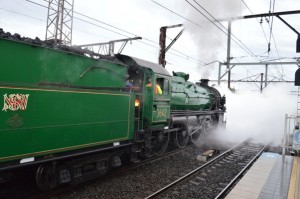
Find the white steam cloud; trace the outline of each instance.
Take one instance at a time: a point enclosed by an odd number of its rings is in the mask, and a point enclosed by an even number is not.
[[[248,138],[252,138],[255,143],[267,143],[272,142],[276,145],[281,145],[284,132],[284,124],[285,114],[295,115],[297,110],[297,98],[295,95],[291,95],[290,85],[269,85],[262,93],[250,91],[246,91],[237,93],[232,93],[226,90],[227,108],[227,120],[226,129],[217,131],[212,133],[213,139],[219,143],[233,142],[234,143],[240,142]]]
[[[199,25],[196,25],[187,21],[185,24],[185,28],[191,36],[195,42],[200,60],[203,60],[207,63],[218,60],[220,59],[219,55],[219,51],[226,52],[227,38],[227,22],[221,22],[221,24],[215,21],[226,18],[232,18],[241,15],[242,10],[241,2],[234,0],[208,0],[196,0],[198,1],[189,0],[190,4],[185,1],[182,6],[186,7],[189,11],[188,18],[189,19]],[[209,78],[210,72],[207,68],[211,67],[206,67],[201,73],[202,78]],[[226,59],[226,57],[222,57],[221,59]],[[201,14],[202,12],[206,17]],[[207,20],[208,17],[211,21]],[[199,28],[200,25],[203,28]],[[217,29],[216,25],[219,27]]]

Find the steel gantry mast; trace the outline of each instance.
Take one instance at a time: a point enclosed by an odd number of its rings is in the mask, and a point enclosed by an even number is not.
[[[55,42],[53,43],[60,44],[71,45],[72,43],[72,37],[73,15],[73,8],[74,0],[49,0],[48,3],[47,28],[46,26],[46,40],[51,40]]]
[[[231,24],[232,20],[245,19],[255,18],[262,17],[275,16],[279,19],[293,31],[297,34],[298,38],[296,42],[296,52],[300,54],[300,33],[283,19],[281,16],[282,15],[300,14],[300,10],[294,10],[296,11],[291,11],[279,12],[260,14],[250,15],[234,18],[226,19],[227,22],[228,20],[228,28],[227,55],[227,62],[223,64],[223,63],[219,62],[219,67],[218,84],[220,85],[221,78],[223,78],[227,73],[228,75],[228,88],[231,89],[230,85],[231,79],[231,69],[236,65],[264,65],[266,66],[265,75],[265,87],[267,86],[268,70],[268,66],[272,64],[272,65],[276,65],[278,64],[282,65],[287,64],[295,64],[299,65],[300,63],[298,59],[297,62],[281,62],[277,63],[271,62],[248,63],[230,63],[230,50],[231,42],[230,44],[231,36]],[[222,65],[226,65],[226,70],[225,74],[221,76],[221,67]],[[218,22],[224,20],[217,20]],[[261,90],[263,89],[261,85]]]

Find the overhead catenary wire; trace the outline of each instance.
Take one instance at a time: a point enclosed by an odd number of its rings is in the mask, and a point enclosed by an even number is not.
[[[274,38],[273,31],[273,17],[275,16],[272,16],[270,21],[269,19],[267,22],[268,22],[270,31],[268,45],[268,54],[271,50],[271,39],[273,39],[273,40],[277,54],[278,58],[279,56],[279,55],[276,43]],[[272,0],[270,0],[270,4],[269,13],[273,12],[274,14],[275,6],[275,0],[273,2],[273,7],[272,4]],[[271,8],[272,6],[272,10],[271,12]],[[271,24],[270,23],[271,20]]]
[[[267,36],[262,26],[262,22],[258,22],[260,21],[256,18],[255,18],[260,25],[261,28],[265,38],[267,45],[268,43],[268,41]],[[246,4],[244,0],[241,0],[242,2],[245,6],[251,13],[252,14],[254,14],[247,4]]]
[[[23,16],[37,20],[42,21],[47,21],[39,18],[38,18],[25,14],[18,12],[10,10],[3,8],[0,7],[0,10],[5,10],[3,11],[9,12]]]
[[[250,51],[250,53],[248,52],[240,45],[234,40],[233,41],[237,44],[248,54],[253,58],[256,58],[259,62],[259,59],[257,59],[256,55],[254,55],[254,53],[250,50],[236,37],[231,32],[230,34],[234,37],[241,43],[246,47],[246,49]],[[228,36],[228,33],[223,31],[220,27],[216,25],[213,21],[206,16],[200,11],[196,8],[188,1],[186,0],[186,2],[187,2],[199,12],[214,25],[219,29],[225,34]],[[228,31],[226,27],[222,24],[212,15],[202,6],[199,4],[194,0],[194,2],[206,12],[211,17],[218,23],[226,30]],[[248,71],[246,68],[246,67],[243,66],[244,69]]]
[[[193,24],[201,28],[202,28],[204,27],[199,24],[181,15],[173,11],[165,6],[164,6],[161,4],[160,4],[157,2],[153,0],[151,0],[152,2],[165,9],[178,16],[181,18],[186,19],[184,20],[188,21]]]
[[[75,11],[73,12],[79,15],[87,18],[98,22],[114,28],[116,29],[124,32],[134,36],[139,36],[135,34],[127,31],[123,29],[117,27],[107,23],[94,18],[88,16],[84,14],[83,14]],[[204,62],[201,61],[194,58],[179,51],[175,49],[171,49],[174,51],[184,56],[185,57],[187,57],[199,63],[203,64]],[[143,39],[158,45],[158,43],[150,39],[143,37]],[[143,43],[149,46],[151,46],[155,48],[157,48],[156,46],[150,45],[144,42],[140,41],[137,41]],[[173,55],[177,55],[175,54],[173,53]],[[83,19],[78,19],[81,20]],[[30,0],[26,0],[28,1]],[[43,0],[45,1],[47,0]]]
[[[211,14],[202,6],[197,2],[198,1],[192,0],[202,9],[212,18],[219,24],[227,31],[229,30],[222,24]],[[253,56],[254,54],[245,44],[232,33],[230,33],[233,37],[239,41]],[[212,22],[212,21],[207,18],[208,20]],[[204,15],[202,12],[201,14],[204,16]],[[227,36],[229,35],[225,32],[227,35]],[[214,23],[213,23],[214,25],[216,24]]]
[[[130,35],[137,36],[136,34],[130,32],[112,25],[95,18],[87,16],[87,15],[74,11],[74,13],[81,16],[100,23],[115,29],[128,34]],[[189,61],[193,60],[192,61],[202,65],[204,64],[204,62],[186,54],[181,52],[181,51],[174,49],[170,49],[173,51],[178,53],[178,54],[170,52],[168,53],[174,55],[187,60]],[[125,37],[128,37],[128,35],[126,35],[117,31],[113,30],[110,29],[103,26],[98,25],[78,17],[74,17],[74,19],[76,19],[82,21],[91,25],[98,26],[96,27],[102,28],[108,31],[110,31]],[[143,41],[137,40],[137,42],[139,42],[149,46],[157,49],[159,45],[158,44],[158,43],[150,39],[143,37],[143,40],[145,40],[154,44],[158,46],[151,45]],[[25,0],[27,1],[48,9],[48,7],[30,0]],[[46,0],[42,0],[44,1],[48,3],[48,1]],[[177,55],[179,54],[183,56],[181,56]]]
[[[203,29],[203,25],[202,27],[199,23],[196,23],[196,22],[189,19],[188,18],[181,15],[170,9],[165,6],[164,6],[161,4],[153,0],[150,0],[159,6],[178,16],[183,19],[184,19],[189,22],[193,24],[201,29]],[[224,47],[225,49],[227,48],[225,47]]]
[[[257,18],[255,18],[260,25],[261,28],[266,41],[267,47],[269,43],[268,40],[268,39],[263,27],[262,26],[262,21],[263,23],[262,19],[260,22]],[[246,4],[244,0],[242,0],[242,2],[245,6],[251,13],[252,14],[254,14],[247,4]],[[271,58],[274,59],[274,57],[272,51],[271,52]],[[268,48],[267,51],[264,53],[268,53],[268,57],[270,57],[270,54],[268,52]],[[261,59],[260,61],[262,61]]]
[[[226,30],[228,29],[223,25],[212,15],[202,6],[197,2],[194,0],[193,1],[202,9],[212,18]],[[188,0],[185,1],[190,4],[193,7],[201,14],[218,28],[224,33],[228,35],[228,34],[220,29],[219,26],[218,26],[204,14],[199,10],[194,7]],[[231,32],[231,35],[235,38],[248,50],[249,50],[253,58],[255,58],[257,57],[247,46],[243,44],[243,42],[236,37]],[[277,65],[276,65],[275,69],[276,67],[279,76],[283,76],[284,74],[282,66],[281,67],[281,71],[283,72],[280,72]],[[272,38],[274,42],[275,47],[277,54],[278,58],[279,56],[280,58],[277,46],[275,40],[274,35]],[[249,10],[253,13],[244,1],[242,0],[243,2]],[[266,41],[268,42],[267,39],[266,35],[262,27],[263,32],[265,36]],[[273,10],[272,12],[274,12],[275,4],[275,0],[274,1],[273,6]],[[270,35],[274,34],[272,32],[272,31],[270,31]],[[271,51],[271,57],[274,57]],[[273,16],[272,18],[272,23],[273,25]],[[272,26],[271,26],[270,30],[272,30]],[[268,52],[269,54],[269,50],[268,48]],[[257,59],[257,60],[261,61],[258,59]],[[269,43],[270,45],[270,40]],[[271,12],[271,10],[269,11]],[[270,37],[271,40],[271,36]]]
[[[180,57],[180,58],[194,63],[198,63],[199,65],[199,60],[197,60],[189,56],[185,56],[185,54],[177,54],[173,52],[168,52],[171,54],[175,56]],[[23,14],[24,13],[16,12],[11,10],[0,8],[2,10],[16,14],[30,18],[41,21],[45,22],[46,20],[38,18]],[[87,22],[85,23],[90,23],[92,25],[97,26],[104,29],[109,31],[114,32],[114,31],[103,27],[96,24],[92,24],[92,23],[79,18],[75,18],[78,20],[81,20]],[[140,42],[146,45],[156,49],[159,47],[149,44],[145,42]],[[116,33],[120,35],[117,31]],[[178,51],[178,53],[182,53],[180,52]],[[127,35],[123,35],[126,36],[127,38]],[[203,62],[200,63],[203,64]],[[175,52],[177,52],[176,50]]]
[[[151,1],[159,6],[172,13],[173,14],[174,14],[187,21],[193,24],[201,29],[203,29],[203,25],[202,27],[199,23],[195,23],[197,22],[191,20],[186,17],[185,17],[170,9],[165,6],[164,6],[161,4],[153,0],[151,0]],[[219,43],[222,44],[222,42]],[[226,49],[226,47],[223,48]]]
[[[254,53],[243,44],[242,42],[231,33],[230,34],[234,37],[236,38],[234,40],[232,37],[232,41],[234,42],[242,49],[248,54],[252,56],[254,58],[258,60],[259,59],[255,58]],[[186,2],[198,12],[202,15],[208,20],[222,32],[226,35],[228,36],[228,33],[225,31],[220,27],[212,20],[203,13],[190,2],[187,0],[185,0]],[[214,19],[215,20],[219,23],[221,23],[217,21],[219,20],[217,20],[210,14]],[[226,28],[225,28],[222,24],[222,27],[226,30],[228,29]],[[199,4],[195,1],[197,4],[197,5]],[[207,11],[206,11],[207,13],[209,12]],[[239,42],[241,43],[238,43]]]
[[[268,46],[269,47],[270,47],[269,43],[271,42],[269,41],[268,40],[266,34],[262,26],[262,21],[260,22],[256,17],[257,22],[259,23],[265,38],[266,42]],[[276,51],[278,57],[277,59],[281,59],[278,50],[276,43],[275,38],[272,31],[269,33],[272,34],[272,37]],[[275,68],[276,69],[279,76],[283,77],[284,75],[284,71],[282,65],[280,65],[281,69],[281,73],[280,70],[279,72],[278,65],[276,65]],[[274,61],[276,58],[274,56],[271,49],[268,48],[268,51],[265,53],[268,53],[268,57],[270,57],[271,54],[271,57]],[[254,14],[247,4],[246,4],[244,0],[241,0],[242,2],[249,11],[253,14]],[[275,4],[275,0],[274,0],[273,9],[272,13],[273,11],[274,13]],[[271,8],[271,0],[270,2],[270,10]],[[269,26],[271,25],[268,22]],[[271,12],[271,10],[268,11]],[[272,19],[273,21],[273,16]],[[260,61],[262,61],[261,59]]]
[[[273,17],[272,15],[271,20],[270,30],[269,39],[268,52],[270,52],[271,39],[272,35],[273,23]],[[270,0],[270,4],[269,13],[271,13],[272,1],[273,0]],[[273,1],[273,5],[272,12],[274,12],[275,6],[275,0]]]
[[[175,49],[172,49],[174,52],[169,52],[171,54],[184,59],[189,60],[189,59],[185,59],[187,58],[191,58],[190,59],[191,60],[193,60],[197,62],[198,63],[202,64],[205,63],[201,61],[194,58],[179,51]],[[93,23],[83,19],[77,18],[79,17],[73,17],[76,19],[97,27],[107,30],[111,32],[115,32],[113,33],[118,34],[125,37],[129,37],[126,35],[118,32],[104,27]],[[158,49],[158,44],[148,39],[145,39],[144,37],[142,38],[148,41],[150,41],[157,45],[157,46],[151,44],[138,40],[136,41],[142,43],[148,46],[152,47],[156,49]],[[173,53],[176,52],[180,54],[181,55],[179,55],[175,53]]]
[[[273,39],[274,44],[277,54],[278,58],[279,56],[279,54],[277,46],[275,40],[273,33],[273,19],[274,21],[273,17],[275,16],[272,16],[270,21],[269,19],[269,21],[268,21],[270,32],[269,38],[268,53],[271,51],[271,39]],[[275,6],[275,0],[273,2],[273,6],[272,4],[272,0],[270,0],[270,4],[269,13],[273,12],[274,14]],[[276,67],[278,75],[280,75],[282,78],[284,75],[282,64],[281,66],[280,64],[281,68],[281,73],[279,70],[277,65]],[[271,12],[271,8],[272,6],[272,10]],[[270,23],[271,20],[271,24]]]
[[[177,15],[178,16],[183,17],[181,18],[186,19],[188,18],[181,16],[183,15],[180,15],[168,8],[160,4],[153,0],[151,0],[151,1],[165,9]],[[195,22],[190,20],[186,20],[188,21],[201,28],[203,27],[201,26]],[[246,50],[247,54],[249,54],[252,58],[255,57],[257,56],[255,55],[253,55],[255,54],[251,52],[250,55]],[[219,23],[227,30],[220,22],[217,23]],[[223,31],[223,34],[224,32],[227,36],[228,35],[227,33]],[[256,58],[256,60],[260,61],[259,60],[259,59]],[[242,67],[247,70],[244,66]],[[219,20],[214,19],[217,21]],[[204,64],[205,66],[205,63]]]
[[[259,20],[256,18],[255,18],[260,25],[261,28],[265,38],[266,42],[269,48],[269,43],[269,42],[265,32],[262,26],[262,20],[260,23]],[[272,37],[274,44],[275,48],[278,58],[282,57],[279,54],[279,53],[276,43],[273,33],[272,32]],[[277,71],[279,75],[284,76],[284,73],[282,65],[280,65],[281,69],[282,72],[280,73],[277,65],[276,64]],[[242,2],[245,6],[251,13],[252,14],[254,14],[247,4],[246,4],[244,0],[241,0]],[[268,52],[268,57],[269,57],[271,53],[271,59],[275,59],[274,55],[273,54],[271,49],[270,48],[270,52],[269,54],[269,50],[268,48],[267,54]],[[274,11],[275,0],[274,1],[273,8],[273,13]]]
[[[190,57],[191,56],[184,54],[180,54],[183,52],[178,51],[178,53],[176,52],[173,54],[175,55],[174,58],[175,60],[175,56],[181,56],[179,57],[189,61],[195,61],[196,64],[198,62],[194,60]],[[157,49],[157,43],[153,41],[153,46],[151,42],[145,42],[145,45],[147,45],[153,48]],[[105,28],[107,28],[105,24],[105,26],[98,23],[92,22],[92,21],[87,19],[86,21],[91,22],[94,24],[99,25]],[[85,17],[81,16],[80,17],[76,16],[79,20],[84,20]],[[120,34],[124,33],[124,35],[128,35],[121,31],[116,31],[117,33],[115,34],[122,33]],[[38,19],[38,17],[35,17],[35,19],[41,21],[46,21],[42,19]],[[113,28],[108,28],[109,30],[107,31],[114,30]],[[273,41],[274,39],[274,34],[272,37]],[[254,56],[259,58],[259,56],[256,55]],[[273,52],[275,49],[273,45],[273,47]],[[135,43],[135,46],[139,44]],[[34,17],[26,16],[32,18]],[[142,45],[138,45],[141,47],[142,47]],[[271,50],[270,54],[270,56],[272,52]],[[173,52],[172,50],[172,53],[170,52],[171,55]],[[146,40],[147,39],[143,40],[146,41]],[[153,51],[155,53],[153,49],[152,53]],[[89,29],[84,29],[87,30]],[[22,5],[21,3],[20,5]],[[174,50],[176,50],[175,48]]]
[[[281,73],[279,70],[277,64],[276,66],[278,74],[282,76],[282,77],[285,76],[284,71],[282,65],[278,65],[281,67]],[[277,46],[274,35],[273,34],[272,32],[272,37],[276,51],[278,57],[280,57]],[[281,62],[281,60],[278,61]]]

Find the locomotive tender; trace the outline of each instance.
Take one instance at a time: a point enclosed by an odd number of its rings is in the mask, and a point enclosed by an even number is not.
[[[12,35],[0,29],[0,57],[1,63],[0,84],[1,105],[0,122],[0,181],[6,178],[8,172],[18,168],[28,167],[36,169],[36,182],[39,188],[46,190],[63,183],[77,183],[103,174],[111,168],[118,166],[127,161],[134,162],[155,155],[163,154],[171,141],[181,148],[185,147],[190,141],[195,142],[202,138],[199,136],[212,126],[217,126],[224,123],[225,100],[216,89],[208,86],[207,81],[194,84],[188,81],[188,74],[180,72],[174,73],[172,77],[162,66],[126,55],[104,56],[84,49],[59,45],[55,45],[50,41],[42,41],[38,39],[21,38],[18,34]],[[160,85],[163,94],[157,94],[154,89],[156,84]],[[150,88],[146,86],[148,79],[153,82]]]

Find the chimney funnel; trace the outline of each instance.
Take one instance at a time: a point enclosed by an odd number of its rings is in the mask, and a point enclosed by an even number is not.
[[[209,79],[201,79],[200,81],[200,85],[208,86]]]

